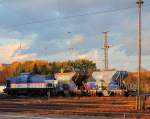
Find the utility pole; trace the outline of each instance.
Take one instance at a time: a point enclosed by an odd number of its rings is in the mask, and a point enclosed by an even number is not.
[[[108,32],[102,32],[103,36],[103,44],[102,48],[104,51],[104,70],[108,70],[109,69],[108,64],[109,64],[108,57],[108,50],[110,47],[108,44],[107,36]]]
[[[138,111],[142,111],[142,106],[144,106],[140,104],[142,104],[141,101],[142,97],[141,99],[141,52],[142,54],[141,49],[141,12],[142,4],[145,2],[142,0],[137,0],[136,2],[137,6],[138,16],[138,25],[137,23],[138,29],[138,92],[137,103],[137,107]]]

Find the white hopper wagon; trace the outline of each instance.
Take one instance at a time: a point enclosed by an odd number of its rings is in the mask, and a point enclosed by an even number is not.
[[[128,73],[125,71],[107,70],[109,71],[99,71],[93,72],[92,76],[96,81],[96,82],[98,85],[99,91],[101,91],[104,96],[108,96],[113,93],[113,94],[118,93],[122,94],[125,89],[126,88],[123,80],[127,77]]]
[[[58,90],[65,93],[67,95],[71,92],[73,92],[77,90],[77,88],[75,84],[72,79],[75,74],[75,72],[71,72],[67,73],[57,73],[56,72],[55,77],[58,83],[57,86],[58,84]]]

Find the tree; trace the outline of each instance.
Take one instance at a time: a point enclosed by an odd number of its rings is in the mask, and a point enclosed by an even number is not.
[[[32,74],[40,74],[40,72],[38,68],[37,64],[35,64],[32,70]]]
[[[53,62],[52,65],[52,71],[53,73],[60,72],[61,66],[60,62]]]
[[[56,62],[50,63],[52,66],[52,71],[55,72],[60,72],[61,68],[62,70],[63,68],[64,72],[73,71],[74,69],[77,70],[78,69],[80,71],[88,72],[90,69],[90,72],[93,71],[97,70],[96,69],[96,64],[92,62],[94,61],[84,60],[80,60],[70,61],[71,60],[64,62]]]
[[[49,73],[48,69],[46,65],[42,65],[40,68],[40,73],[43,75],[48,75]]]

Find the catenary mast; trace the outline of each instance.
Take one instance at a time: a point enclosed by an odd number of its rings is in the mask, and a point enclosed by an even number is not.
[[[141,103],[142,105],[141,100],[141,53],[142,55],[141,48],[141,39],[142,41],[141,36],[141,12],[142,4],[145,2],[142,0],[137,0],[136,2],[137,6],[138,16],[138,24],[137,22],[138,32],[137,36],[138,40],[138,91],[137,104],[137,108],[140,112],[142,110],[142,106]]]
[[[103,44],[102,48],[104,51],[104,70],[108,70],[109,68],[108,64],[109,65],[108,55],[108,51],[110,47],[108,43],[108,39],[107,38],[108,32],[102,32],[103,38]]]

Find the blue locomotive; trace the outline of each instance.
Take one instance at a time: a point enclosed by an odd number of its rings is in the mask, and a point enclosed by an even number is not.
[[[30,73],[21,73],[20,76],[16,77],[11,77],[6,79],[6,89],[4,89],[4,92],[10,95],[29,94],[33,95],[38,93],[38,95],[41,95],[46,94],[48,89],[51,88],[55,88],[56,86],[56,81],[54,75],[49,76],[43,75],[34,75]]]

